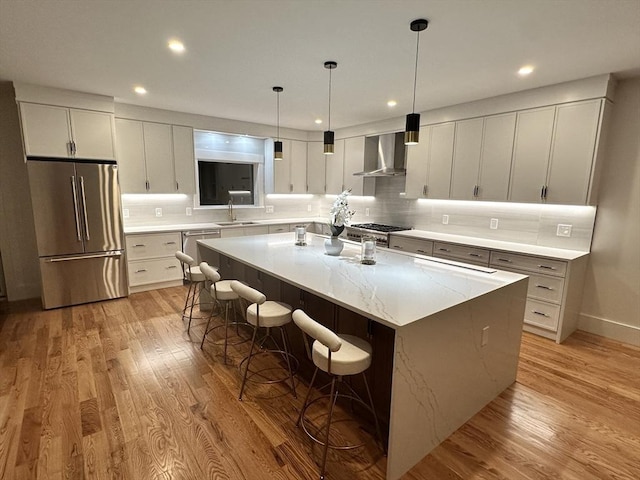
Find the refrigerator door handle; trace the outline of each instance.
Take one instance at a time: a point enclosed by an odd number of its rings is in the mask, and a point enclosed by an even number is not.
[[[84,221],[85,237],[86,241],[90,240],[88,220],[87,210],[86,203],[86,199],[84,181],[84,177],[80,175],[80,186],[82,201],[83,217]]]
[[[99,258],[110,257],[117,257],[122,256],[122,252],[118,251],[119,252],[109,252],[101,254],[87,255],[74,256],[54,258],[46,259],[45,262],[50,263],[62,262],[66,261],[79,260]]]
[[[80,226],[80,221],[78,209],[77,190],[75,176],[70,176],[71,181],[72,195],[73,200],[75,220],[77,239],[80,243],[82,240]]]

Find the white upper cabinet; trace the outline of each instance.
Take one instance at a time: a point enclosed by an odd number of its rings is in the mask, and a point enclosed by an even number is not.
[[[539,202],[543,197],[547,173],[547,168],[553,133],[553,126],[555,114],[555,107],[545,107],[547,108],[536,109],[518,112],[511,177],[509,199],[514,202]]]
[[[569,204],[584,205],[590,201],[590,190],[594,180],[597,141],[602,123],[603,99],[598,99],[581,102],[569,103],[547,108],[521,112],[518,115],[511,182],[510,200],[517,202],[545,202],[557,204]]]
[[[325,156],[323,152],[323,142],[307,142],[307,184],[308,188],[307,193],[314,194],[324,194],[326,191],[326,169]]]
[[[334,147],[334,155],[323,155],[325,159],[325,166],[326,194],[340,194],[344,189],[344,161],[345,139],[335,140]],[[320,142],[321,148],[323,152],[323,143]]]
[[[175,172],[176,190],[178,193],[191,194],[195,194],[196,190],[195,185],[195,162],[193,129],[190,127],[178,126],[172,125],[174,170]]]
[[[465,200],[474,199],[477,195],[482,145],[484,118],[473,119],[456,122],[451,187],[451,199]]]
[[[545,201],[549,203],[562,204],[587,204],[593,175],[597,136],[599,131],[602,105],[603,100],[589,101],[557,106],[554,136],[549,165],[545,196]]]
[[[343,189],[351,189],[351,194],[361,196],[364,194],[364,178],[361,176],[354,176],[353,174],[364,170],[365,136],[359,136],[345,139],[344,150]]]
[[[405,189],[407,198],[425,198],[446,199],[450,198],[450,190],[454,143],[455,123],[451,122],[422,127],[421,140],[417,145],[407,147],[407,175]]]
[[[508,196],[509,179],[513,147],[516,113],[492,116],[456,122],[455,144],[451,186],[451,198],[463,200],[479,199],[497,201],[506,201]]]
[[[145,157],[148,193],[172,193],[176,192],[176,186],[174,176],[172,153],[172,133],[170,125],[154,123],[143,122]]]
[[[195,165],[193,139],[193,130],[189,127],[185,127],[123,119],[116,119],[116,140],[118,162],[120,169],[120,184],[123,193],[182,193],[193,194],[195,190]]]
[[[274,167],[274,193],[307,193],[307,146],[306,142],[293,140],[281,140],[283,144],[283,160],[274,159],[273,163]]]
[[[25,151],[27,156],[88,159],[115,160],[113,117],[110,113],[21,102],[20,109]]]

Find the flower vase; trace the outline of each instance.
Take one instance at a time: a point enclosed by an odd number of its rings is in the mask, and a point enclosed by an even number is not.
[[[331,236],[330,238],[326,239],[324,243],[326,255],[335,256],[341,255],[340,254],[343,249],[344,245],[341,239],[336,236]]]

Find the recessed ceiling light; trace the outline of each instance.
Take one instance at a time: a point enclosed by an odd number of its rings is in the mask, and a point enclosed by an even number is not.
[[[321,124],[323,123],[322,119],[319,119],[319,118],[315,120],[316,125],[317,124]]]
[[[390,107],[394,107],[398,104],[397,103],[395,100],[391,100],[387,102],[387,105]]]
[[[526,76],[532,73],[534,69],[533,66],[527,65],[522,67],[518,70],[518,74],[521,76]]]
[[[142,86],[136,86],[134,89],[135,93],[140,94],[138,95],[143,95],[147,93],[147,90]]]
[[[175,53],[183,53],[185,50],[184,44],[178,40],[169,40],[168,45],[169,49],[173,51]]]

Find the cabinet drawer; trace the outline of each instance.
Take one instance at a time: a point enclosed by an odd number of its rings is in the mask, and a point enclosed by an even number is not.
[[[450,259],[482,266],[489,266],[490,252],[491,251],[462,245],[450,244],[438,242],[434,242],[433,249],[433,256]]]
[[[183,274],[180,263],[176,258],[166,258],[162,259],[157,259],[128,262],[129,286],[136,286],[163,282],[168,281],[181,279]]]
[[[397,250],[431,256],[433,253],[433,242],[428,240],[391,236],[389,243],[389,248]]]
[[[527,297],[548,302],[559,304],[561,304],[564,285],[564,279],[559,277],[554,277],[543,275],[530,274]]]
[[[172,232],[173,233],[152,234],[130,235],[126,235],[126,244],[127,256],[129,261],[134,260],[173,256],[177,250],[182,250],[180,233]]]
[[[290,233],[291,232],[295,232],[295,228],[298,226],[304,226],[306,231],[311,233],[315,233],[315,229],[314,224],[306,223],[293,223],[288,225]]]
[[[497,268],[519,269],[531,272],[563,277],[566,275],[567,262],[561,261],[509,253],[495,252],[491,252],[491,266]]]
[[[526,303],[524,319],[525,322],[532,325],[553,331],[557,331],[559,317],[560,307],[559,305],[555,305],[528,298]]]
[[[288,232],[290,231],[289,224],[284,224],[280,225],[269,225],[268,228],[268,232],[269,234],[276,233],[281,233]]]

